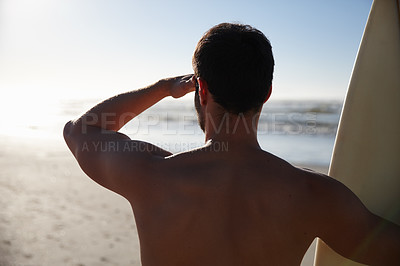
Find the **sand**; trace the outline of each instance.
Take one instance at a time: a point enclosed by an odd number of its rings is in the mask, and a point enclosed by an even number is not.
[[[37,138],[25,139],[13,137],[0,136],[0,266],[69,265],[140,265],[140,255],[138,238],[132,211],[128,202],[120,196],[96,184],[84,174],[61,139],[41,139]],[[312,265],[312,253],[307,253],[301,265]],[[326,173],[326,167],[306,166],[311,169]]]

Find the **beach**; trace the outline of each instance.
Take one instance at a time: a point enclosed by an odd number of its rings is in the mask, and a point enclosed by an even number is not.
[[[84,174],[61,138],[27,138],[7,136],[1,136],[0,141],[0,248],[0,266],[72,265],[140,265],[140,256],[139,243],[132,211],[129,203],[122,197],[96,184]],[[308,165],[301,166],[327,173],[327,167]],[[312,254],[307,254],[302,265],[312,265]]]
[[[0,265],[102,265],[140,265],[138,240],[132,212],[129,203],[118,195],[101,187],[85,176],[74,159],[61,140],[23,139],[1,137],[0,170]]]

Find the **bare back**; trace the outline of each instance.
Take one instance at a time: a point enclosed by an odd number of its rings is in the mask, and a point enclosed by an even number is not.
[[[337,252],[351,259],[370,265],[400,265],[400,227],[371,213],[354,194],[342,184],[326,176],[298,169],[278,158],[260,149],[257,140],[257,126],[259,114],[250,112],[245,116],[230,114],[214,100],[205,79],[190,74],[161,80],[145,88],[116,95],[96,105],[78,119],[66,123],[63,133],[66,143],[84,172],[97,183],[127,198],[131,204],[135,215],[141,246],[142,262],[144,266],[159,265],[298,265],[311,241],[318,236]],[[205,133],[206,145],[200,149],[175,155],[149,143],[131,139],[118,131],[129,121],[167,96],[179,98],[196,89],[195,105],[201,127]],[[217,141],[229,143],[229,149],[222,151],[213,146]],[[109,147],[103,151],[100,147]]]
[[[262,150],[217,152],[202,150],[181,154],[156,162],[143,188],[144,193],[138,201],[136,194],[130,200],[134,210],[140,239],[143,265],[299,265],[305,252],[312,241],[316,237],[315,232],[310,231],[311,225],[309,221],[313,209],[311,175]]]

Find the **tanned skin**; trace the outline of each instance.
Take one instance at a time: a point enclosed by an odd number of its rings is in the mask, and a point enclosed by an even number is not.
[[[285,161],[261,149],[256,135],[259,113],[251,112],[243,116],[236,116],[228,113],[214,101],[204,80],[197,79],[200,86],[197,100],[200,107],[199,118],[205,132],[205,146],[191,151],[174,154],[148,143],[131,139],[117,130],[145,110],[167,96],[179,98],[195,89],[195,81],[191,74],[162,80],[146,88],[118,95],[97,105],[76,120],[68,122],[64,129],[64,136],[67,144],[83,170],[89,177],[101,185],[125,197],[132,205],[140,241],[142,266],[159,265],[219,265],[299,265],[308,247],[315,237],[319,237],[337,252],[348,258],[371,265],[400,265],[400,227],[371,213],[349,189],[339,182],[327,176],[314,172],[297,168]],[[94,148],[101,143],[113,148],[101,151]]]

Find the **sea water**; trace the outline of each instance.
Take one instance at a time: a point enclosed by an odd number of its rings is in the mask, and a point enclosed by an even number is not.
[[[264,105],[260,117],[258,131],[258,139],[262,148],[294,164],[325,166],[329,165],[342,105],[340,101],[287,101],[272,100]],[[192,101],[176,99],[166,99],[147,110],[123,127],[121,131],[133,139],[137,139],[150,142],[174,153],[188,150],[204,145],[204,134],[198,126],[197,117]],[[80,99],[61,99],[50,103],[48,107],[42,109],[47,112],[29,117],[29,113],[26,114],[26,121],[13,125],[16,130],[8,132],[9,126],[1,128],[2,134],[40,136],[49,139],[53,138],[62,141],[62,128],[67,121],[78,117],[101,99],[82,98]],[[44,119],[34,119],[39,115]]]

